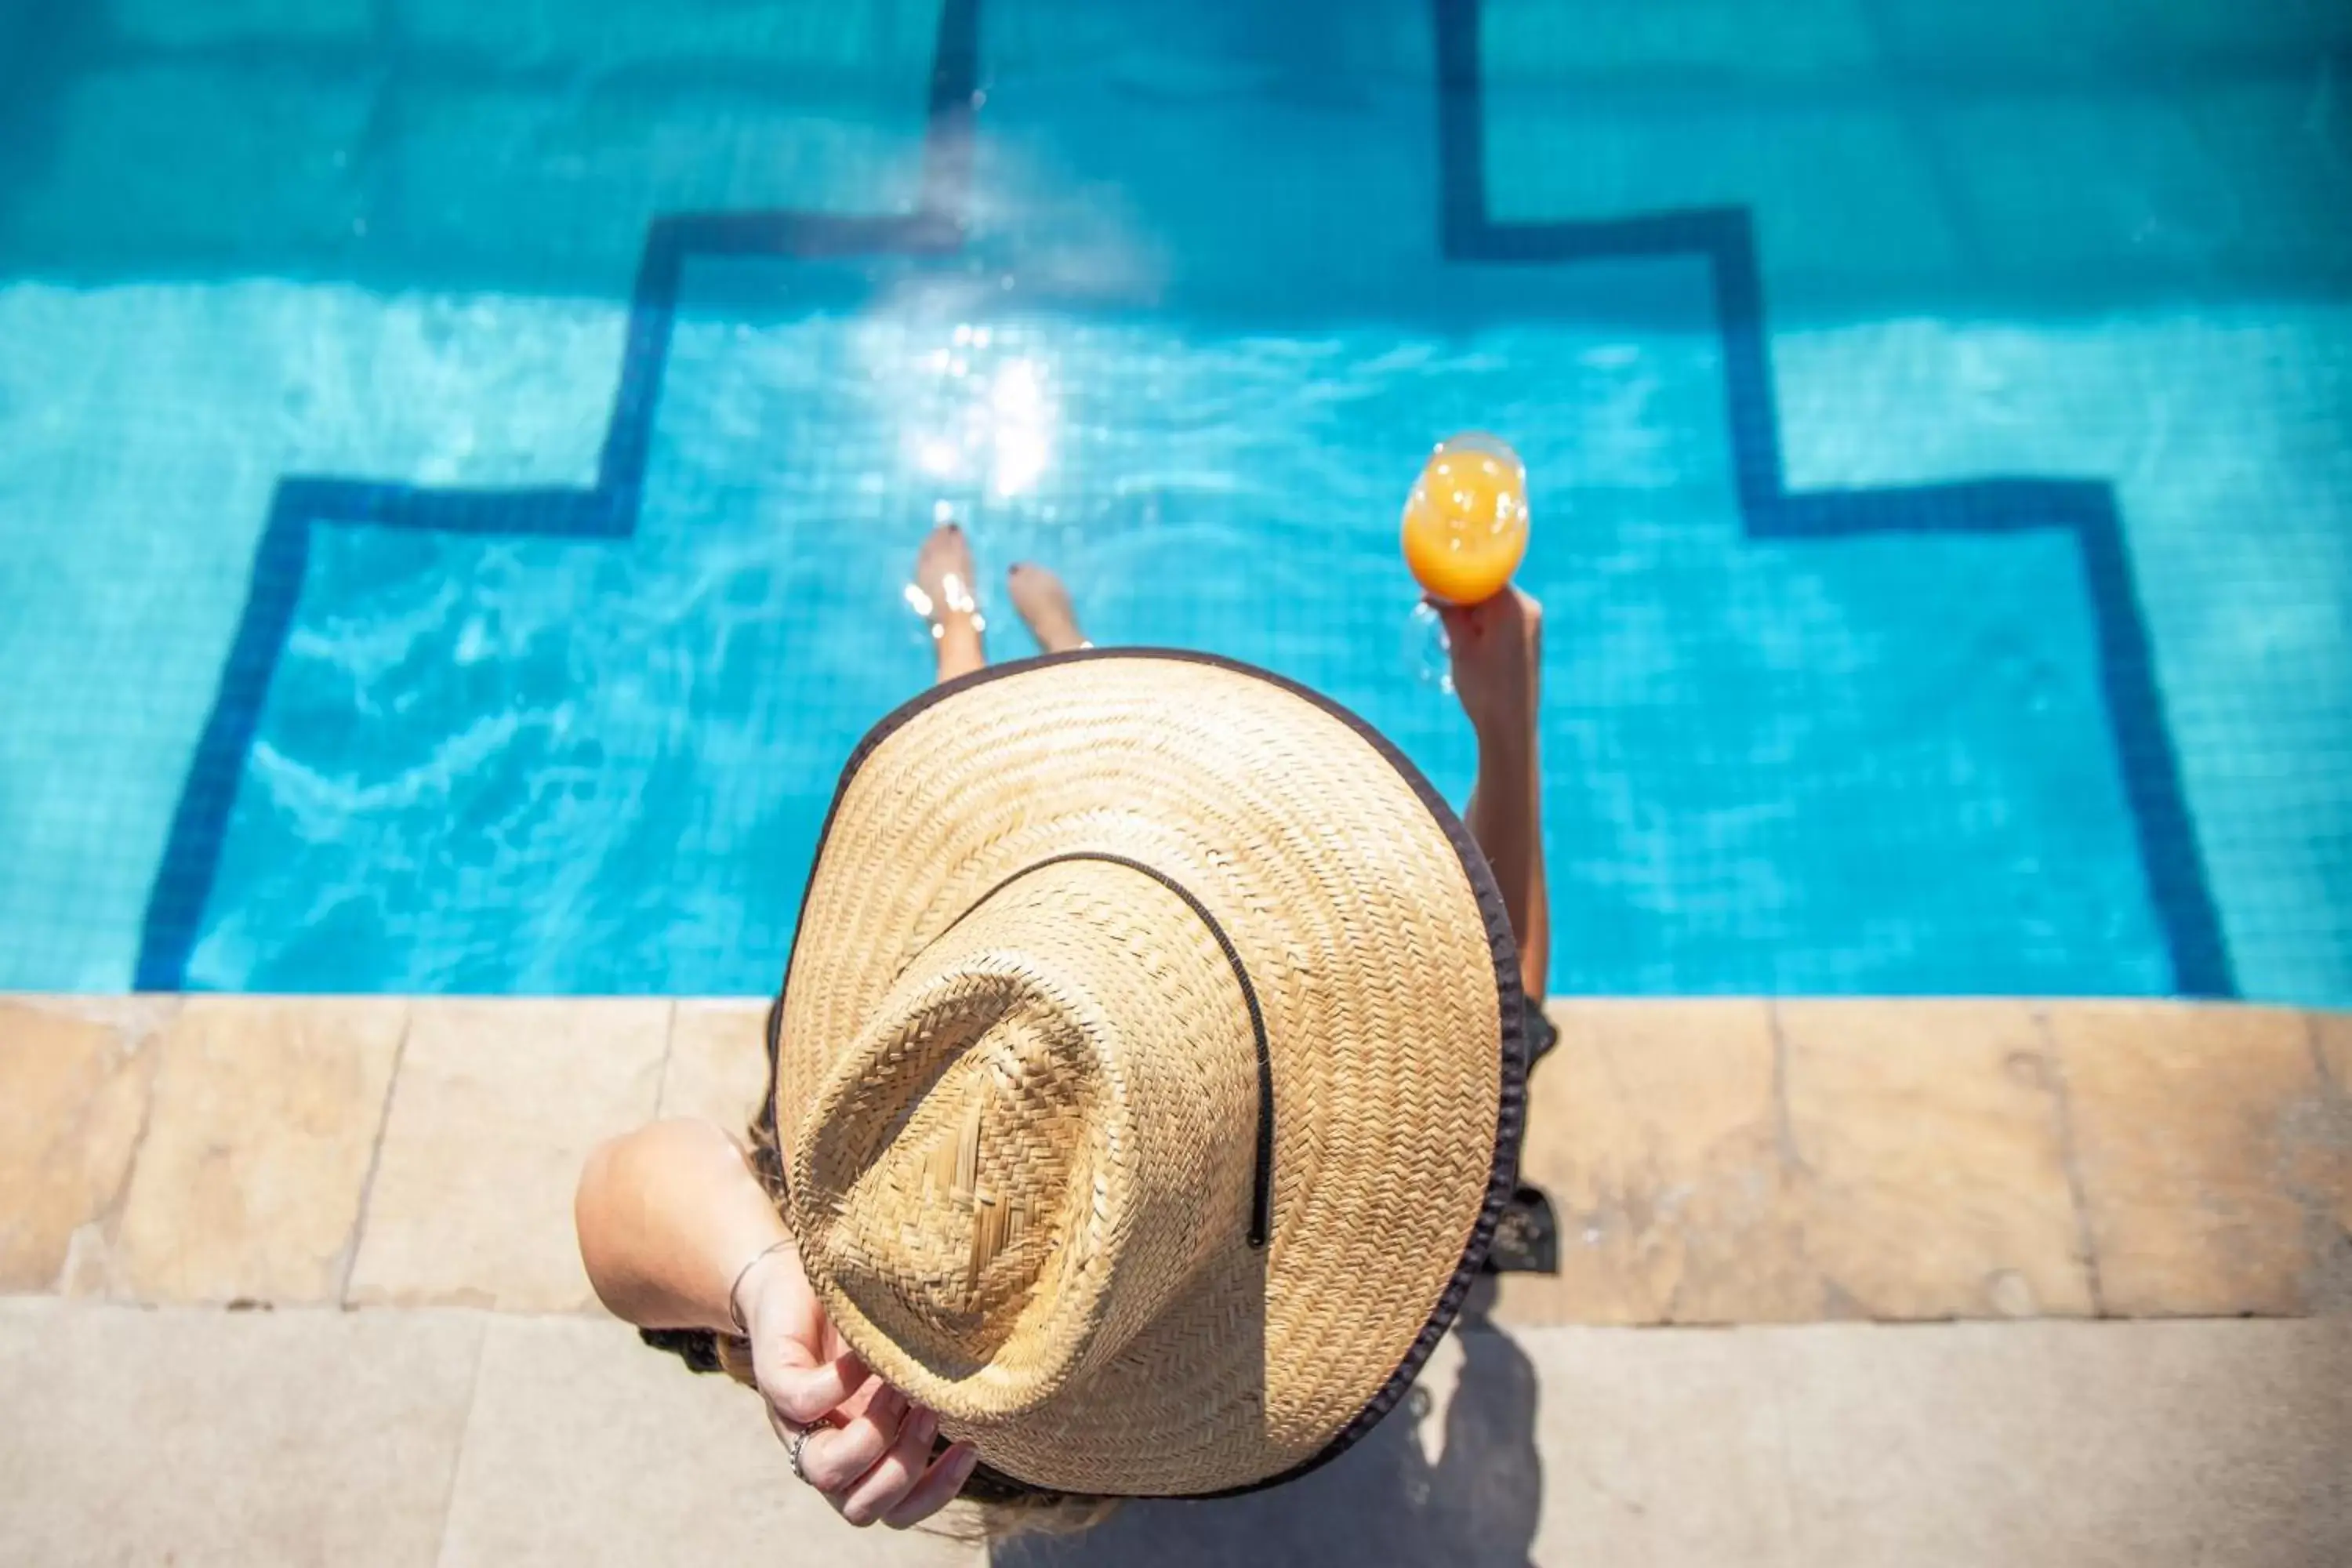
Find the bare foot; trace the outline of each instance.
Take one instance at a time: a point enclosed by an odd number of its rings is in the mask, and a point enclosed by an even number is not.
[[[915,567],[915,582],[908,595],[909,604],[929,622],[936,647],[938,680],[946,680],[984,667],[985,656],[981,636],[985,628],[973,595],[975,574],[969,541],[957,524],[946,521],[934,529],[919,547]]]
[[[1009,596],[1045,653],[1061,653],[1090,646],[1076,623],[1070,594],[1057,574],[1044,567],[1023,562],[1013,566],[1008,573]]]

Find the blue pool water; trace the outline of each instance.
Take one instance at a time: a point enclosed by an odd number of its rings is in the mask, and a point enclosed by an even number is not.
[[[1396,556],[1396,509],[1427,444],[1464,426],[1498,430],[1528,459],[1537,534],[1521,581],[1547,602],[1545,763],[1560,991],[2201,994],[2352,1004],[2352,18],[2329,5],[1808,0],[1792,7],[1429,0],[1255,6],[1223,0],[458,5],[448,0],[22,0],[0,11],[0,987],[744,993],[773,985],[831,782],[859,732],[926,679],[929,642],[898,599],[916,542],[943,508],[967,521],[985,570],[1032,558],[1063,572],[1097,640],[1197,646],[1279,668],[1364,712],[1458,798],[1472,761]],[[993,652],[1029,651],[1006,605],[991,602]]]

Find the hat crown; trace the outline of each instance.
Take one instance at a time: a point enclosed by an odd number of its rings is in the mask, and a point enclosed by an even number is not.
[[[991,898],[916,957],[819,1094],[793,1196],[810,1269],[943,1383],[973,1396],[971,1408],[1002,1418],[1032,1410],[1118,1352],[1181,1289],[1209,1249],[1240,1243],[1247,1225],[1254,1153],[1255,1047],[1240,987],[1211,933],[1174,894],[1118,866],[1085,862],[1038,868]]]
[[[1095,1101],[1093,1047],[1079,1022],[1041,993],[1033,976],[982,968],[939,977],[925,990],[906,1044],[939,1066],[937,1077],[905,1108],[898,1134],[879,1149],[844,1198],[843,1245],[832,1259],[845,1289],[861,1300],[887,1300],[907,1342],[943,1365],[983,1362],[1000,1352],[1041,1292],[1059,1292],[1084,1268],[1091,1228],[1071,1205],[1090,1198],[1095,1158],[1086,1124]]]

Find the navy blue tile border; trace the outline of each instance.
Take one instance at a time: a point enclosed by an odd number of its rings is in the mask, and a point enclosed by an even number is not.
[[[2092,604],[2102,692],[2144,870],[2179,994],[2222,998],[2237,994],[2233,973],[2182,785],[2113,489],[2095,479],[2007,477],[1910,487],[1791,492],[1785,486],[1761,280],[1752,222],[1746,208],[1727,206],[1659,212],[1605,221],[1509,224],[1488,219],[1485,188],[1480,0],[1433,0],[1440,88],[1441,239],[1448,258],[1483,262],[1547,264],[1636,257],[1696,256],[1709,264],[1724,374],[1726,411],[1738,504],[1748,538],[1787,541],[1869,533],[2066,531],[2074,538]]]
[[[623,541],[635,531],[650,442],[687,258],[766,255],[803,258],[945,254],[961,245],[977,79],[978,0],[944,0],[935,45],[920,191],[916,209],[906,216],[856,216],[786,210],[663,215],[651,223],[633,288],[618,386],[593,485],[588,488],[450,489],[293,475],[278,481],[257,548],[246,605],[182,791],[145,911],[133,983],[140,991],[184,989],[247,756],[301,591],[313,529],[321,524],[358,524],[492,536]]]
[[[2232,972],[2180,782],[2112,489],[2100,480],[2001,478],[1919,487],[1790,493],[1784,483],[1756,247],[1748,213],[1736,206],[1661,212],[1601,222],[1507,224],[1486,217],[1479,61],[1479,0],[1432,0],[1437,44],[1442,238],[1448,257],[1482,262],[1558,264],[1613,258],[1694,255],[1710,264],[1738,497],[1749,537],[1789,540],[1862,533],[2065,530],[2076,541],[2095,613],[2102,689],[2143,864],[2180,994],[2234,995]],[[782,211],[666,215],[651,224],[633,291],[621,374],[594,485],[583,489],[442,489],[298,475],[279,481],[264,529],[243,614],[171,826],[146,911],[133,984],[143,991],[183,988],[249,750],[302,585],[314,526],[352,523],[488,535],[620,541],[634,532],[684,264],[688,256],[942,255],[961,245],[977,75],[978,0],[945,0],[934,57],[921,199],[912,215],[874,217]]]

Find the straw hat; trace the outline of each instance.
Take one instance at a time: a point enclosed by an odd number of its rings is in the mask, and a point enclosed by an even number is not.
[[[788,1215],[810,1279],[833,1322],[875,1373],[939,1414],[994,1470],[1040,1488],[1117,1495],[1212,1495],[1284,1480],[1346,1448],[1397,1403],[1458,1308],[1513,1185],[1525,1069],[1517,959],[1499,896],[1467,832],[1412,765],[1360,720],[1276,676],[1202,656],[1117,649],[1006,664],[929,691],[881,723],[851,758],[817,850],[782,999],[774,1110],[788,1159]]]

